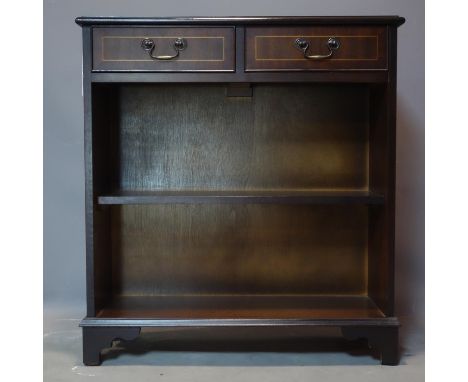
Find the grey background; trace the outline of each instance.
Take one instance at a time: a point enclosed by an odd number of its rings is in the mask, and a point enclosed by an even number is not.
[[[273,2],[269,0],[247,1],[221,0],[175,1],[137,0],[44,0],[44,300],[45,306],[72,306],[85,313],[85,250],[84,205],[83,130],[83,111],[81,87],[81,29],[73,22],[76,16],[217,16],[277,15],[281,16],[300,15],[398,15],[405,17],[407,21],[399,30],[398,65],[397,196],[396,253],[396,309],[399,316],[421,329],[424,319],[424,0],[290,0]]]

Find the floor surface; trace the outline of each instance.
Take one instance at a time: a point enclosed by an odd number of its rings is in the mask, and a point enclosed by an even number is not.
[[[310,381],[345,381],[349,382],[406,381],[416,382],[424,381],[424,335],[422,330],[414,330],[403,321],[401,337],[402,353],[400,366],[381,366],[379,360],[362,341],[351,342],[342,340],[334,330],[314,334],[314,340],[294,336],[294,332],[288,333],[289,339],[267,340],[252,342],[249,332],[224,333],[229,341],[219,342],[205,330],[145,332],[135,341],[127,343],[116,343],[113,348],[105,352],[103,364],[98,367],[85,367],[81,361],[81,331],[78,326],[83,314],[76,309],[52,308],[44,309],[44,382],[87,381],[171,381],[183,382],[188,381],[226,381],[279,381],[283,382]],[[262,335],[256,331],[256,337]]]

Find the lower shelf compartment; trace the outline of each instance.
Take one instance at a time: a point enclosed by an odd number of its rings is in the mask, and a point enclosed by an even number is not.
[[[98,318],[147,319],[181,320],[220,319],[301,319],[305,320],[324,319],[357,319],[384,318],[385,316],[368,296],[330,296],[308,295],[204,295],[194,296],[185,296],[130,297],[126,296],[116,297],[96,314]]]

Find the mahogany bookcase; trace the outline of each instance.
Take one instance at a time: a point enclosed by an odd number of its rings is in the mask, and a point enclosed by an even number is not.
[[[114,339],[131,340],[138,336],[142,328],[271,327],[277,332],[304,331],[314,327],[338,327],[347,339],[365,338],[381,355],[382,364],[398,364],[398,321],[394,314],[395,142],[397,28],[405,19],[396,16],[324,17],[140,18],[80,17],[75,21],[82,27],[86,201],[87,316],[82,320],[84,364],[100,365],[102,349],[110,347]]]

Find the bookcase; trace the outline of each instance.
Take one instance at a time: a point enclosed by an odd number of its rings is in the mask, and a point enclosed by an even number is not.
[[[382,364],[398,364],[398,320],[394,314],[394,267],[396,56],[397,28],[405,19],[395,16],[365,17],[122,18],[100,17],[79,17],[76,21],[83,29],[83,82],[85,127],[87,316],[81,322],[83,333],[83,360],[86,365],[101,364],[101,351],[117,339],[132,340],[145,328],[270,327],[279,332],[293,328],[304,332],[313,327],[338,327],[347,339],[365,338],[381,355]]]

